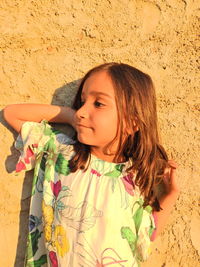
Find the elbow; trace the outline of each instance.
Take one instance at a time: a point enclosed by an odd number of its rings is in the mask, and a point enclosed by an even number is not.
[[[4,119],[15,131],[20,132],[21,126],[20,120],[18,119],[16,113],[17,115],[17,112],[16,105],[12,104],[14,105],[7,105],[3,110],[3,117]]]
[[[11,124],[12,118],[14,117],[12,113],[12,106],[14,105],[7,105],[3,110],[3,117],[5,121],[9,124]]]
[[[10,109],[10,105],[7,105],[3,110],[3,117],[5,121],[9,123],[9,117]]]

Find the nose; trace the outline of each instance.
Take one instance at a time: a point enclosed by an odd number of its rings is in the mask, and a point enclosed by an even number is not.
[[[77,118],[81,119],[86,118],[87,119],[89,115],[88,116],[88,112],[85,104],[83,104],[76,112],[76,114]]]

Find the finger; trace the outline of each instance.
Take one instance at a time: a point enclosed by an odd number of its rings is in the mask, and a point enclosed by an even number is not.
[[[170,177],[171,173],[169,168],[165,169],[165,171],[163,177],[163,181],[166,186],[168,186],[171,182],[170,183],[171,179]]]
[[[173,182],[176,178],[176,174],[175,176],[176,172],[176,169],[175,168],[171,168],[170,171],[170,180],[172,181],[173,179]]]
[[[169,161],[168,159],[168,164],[172,166],[177,167],[178,166],[176,162],[174,160],[170,159]]]
[[[166,177],[170,175],[170,172],[171,168],[165,168],[164,173],[164,177]]]
[[[176,176],[176,169],[171,168],[170,175],[170,183],[173,188],[173,191],[174,189],[177,193],[178,192],[180,191],[180,187]]]
[[[176,168],[178,168],[178,164],[173,160],[168,160],[168,164],[170,168],[178,169]]]
[[[169,168],[165,168],[163,177],[166,182],[170,182],[171,184],[171,181],[175,179],[176,168],[175,167],[171,167]]]

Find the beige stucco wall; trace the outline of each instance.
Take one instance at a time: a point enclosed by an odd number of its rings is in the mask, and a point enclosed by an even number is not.
[[[199,127],[199,101],[198,66],[197,49],[199,42],[197,38],[199,27],[198,21],[200,4],[198,0],[160,0],[154,1],[132,0],[0,0],[0,60],[1,64],[0,73],[0,106],[3,110],[5,105],[12,103],[27,102],[69,104],[74,93],[77,81],[90,68],[100,63],[112,61],[121,61],[135,66],[152,75],[157,89],[159,123],[163,143],[169,153],[179,164],[178,178],[181,188],[181,194],[170,218],[168,226],[154,244],[152,256],[143,266],[154,267],[189,267],[200,266],[200,214],[199,151],[200,145],[198,133]],[[18,156],[12,145],[14,132],[10,130],[4,121],[1,112],[0,136],[1,158],[0,173],[0,267],[23,266],[24,249],[26,240],[28,208],[31,183],[31,173],[16,176],[13,170]]]

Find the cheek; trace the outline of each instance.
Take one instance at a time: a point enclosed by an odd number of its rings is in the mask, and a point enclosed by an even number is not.
[[[115,114],[116,115],[112,116],[112,120],[111,118],[112,122],[113,129],[114,127],[116,131],[117,130],[119,126],[119,119],[117,115]]]
[[[93,144],[94,144],[95,138],[94,140],[95,136],[95,135],[93,131],[80,131],[78,132],[77,133],[77,138],[79,141],[79,142],[90,145]]]
[[[112,117],[107,123],[105,129],[105,133],[109,133],[112,138],[115,138],[118,132],[119,123],[118,122],[117,118]]]
[[[118,121],[118,117],[116,113],[114,112],[109,112],[111,113],[105,112],[105,114],[101,114],[103,113],[99,114],[101,115],[95,114],[95,116],[91,116],[91,123],[93,126],[93,134],[97,135],[101,138],[108,138],[109,135],[112,139],[113,138],[116,136],[119,125]]]

